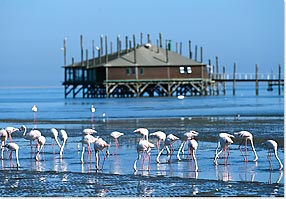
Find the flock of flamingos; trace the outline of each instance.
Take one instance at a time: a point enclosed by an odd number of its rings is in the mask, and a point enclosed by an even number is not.
[[[137,161],[141,159],[141,153],[143,156],[142,165],[142,169],[144,169],[144,160],[148,158],[148,170],[150,170],[150,150],[156,146],[148,140],[148,136],[152,136],[157,138],[157,142],[156,145],[158,152],[156,159],[156,163],[160,164],[160,157],[165,148],[169,157],[168,163],[171,163],[173,151],[174,151],[172,144],[180,139],[182,141],[177,153],[177,159],[181,161],[180,153],[184,154],[185,149],[185,145],[187,145],[188,153],[194,162],[195,164],[195,172],[199,171],[196,155],[196,151],[198,147],[198,143],[195,139],[199,133],[195,131],[190,131],[183,134],[180,138],[172,134],[166,135],[163,131],[158,131],[149,134],[148,128],[139,128],[133,131],[142,136],[142,137],[137,144],[136,149],[138,155],[134,162],[133,167],[134,171],[137,171]],[[30,141],[30,147],[35,140],[37,152],[35,156],[35,162],[40,160],[39,156],[46,142],[46,139],[39,130],[33,129],[28,132],[26,126],[22,124],[21,128],[9,127],[0,130],[1,146],[1,159],[4,160],[4,151],[6,147],[10,152],[10,160],[12,160],[12,152],[15,151],[16,163],[17,168],[20,167],[19,158],[19,145],[12,142],[12,133],[18,131],[23,132],[23,138]],[[253,143],[253,135],[247,131],[239,131],[241,132],[236,132],[232,135],[227,133],[220,133],[219,136],[215,156],[213,161],[216,166],[218,163],[218,159],[221,153],[224,153],[224,164],[226,164],[229,156],[229,145],[233,143],[232,139],[236,136],[242,138],[242,142],[239,144],[239,148],[246,163],[248,161],[247,146],[249,140],[254,156],[253,162],[259,160]],[[91,146],[93,143],[96,160],[96,169],[99,170],[99,152],[105,150],[104,161],[109,153],[110,144],[98,136],[92,136],[97,133],[94,129],[84,129],[82,132],[81,149],[79,143],[78,150],[81,150],[81,156],[80,162],[84,164],[84,156],[85,148],[87,145],[88,155],[92,154]],[[63,156],[65,144],[68,138],[67,132],[64,129],[59,131],[53,127],[50,131],[52,137],[60,148],[60,158],[64,157]],[[283,170],[283,165],[277,154],[278,144],[273,140],[268,140],[262,144],[268,151],[269,169],[273,170],[271,161],[272,151],[280,166],[278,170]],[[119,145],[118,138],[125,134],[115,131],[110,134],[110,137],[114,139],[115,147],[115,151],[117,151]],[[35,112],[37,111],[35,106],[31,109]],[[241,144],[244,144],[245,148],[241,149]],[[93,114],[94,108],[92,105],[91,111]],[[63,140],[61,145],[58,139]],[[6,143],[8,139],[9,137],[9,143]]]

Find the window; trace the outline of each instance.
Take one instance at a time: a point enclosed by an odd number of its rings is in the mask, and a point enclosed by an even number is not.
[[[135,75],[136,75],[136,68],[134,66],[132,69],[132,74]]]
[[[144,75],[144,68],[140,68],[140,75]]]
[[[129,77],[130,73],[130,68],[126,68],[126,75],[128,75]]]
[[[190,66],[186,67],[188,66],[181,66],[180,68],[179,66],[180,74],[191,74],[192,72],[192,70]]]

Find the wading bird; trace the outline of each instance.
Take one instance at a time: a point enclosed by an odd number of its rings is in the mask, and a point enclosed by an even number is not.
[[[169,145],[170,149],[170,157],[168,161],[168,163],[171,163],[171,160],[173,152],[172,144],[176,141],[180,139],[179,138],[172,134],[169,134],[166,138],[164,144],[164,145],[161,151],[159,152],[157,157],[156,160],[157,163],[160,163],[160,159],[159,161],[160,156],[164,150],[166,146],[167,148]]]
[[[255,157],[253,161],[254,161],[254,162],[258,160],[258,157],[256,151],[254,147],[253,140],[253,136],[250,132],[246,131],[241,131],[239,132],[238,132],[233,133],[237,136],[242,138],[243,139],[241,143],[240,143],[238,147],[240,150],[244,158],[244,161],[247,162],[248,162],[247,145],[247,141],[249,140]],[[243,143],[245,144],[245,152],[244,154],[241,148],[240,148]]]
[[[151,148],[155,147],[155,145],[151,143],[146,140],[142,139],[140,139],[139,143],[138,143],[136,148],[137,150],[137,154],[138,154],[137,158],[134,162],[133,167],[135,173],[137,170],[136,164],[139,159],[140,161],[141,156],[140,154],[141,152],[143,156],[142,165],[142,170],[144,170],[144,166],[145,152],[148,158],[148,171],[150,171],[150,154]]]
[[[107,142],[105,141],[101,138],[98,138],[94,143],[95,156],[96,160],[96,169],[99,170],[99,161],[100,163],[99,156],[99,152],[102,151],[102,154],[104,149],[109,147],[109,144],[105,143]],[[106,155],[105,153],[103,162],[102,166],[102,170],[103,169],[103,165],[105,161],[106,160],[107,152],[106,150]]]
[[[177,154],[177,158],[180,162],[181,159],[180,157],[180,153],[181,151],[183,155],[184,153],[184,149],[186,142],[190,140],[196,136],[198,136],[199,133],[198,132],[191,130],[193,131],[191,131],[184,133],[182,137],[180,138],[182,142],[180,146]]]
[[[26,133],[27,131],[27,129],[25,125],[22,125],[19,129],[19,131],[23,131],[24,128],[24,132],[23,135],[24,139],[30,140],[30,145],[32,149],[32,141],[36,140],[41,136],[41,132],[38,130],[32,130],[28,133]],[[37,143],[36,146],[37,148]]]
[[[264,146],[268,149],[268,153],[269,167],[270,170],[273,170],[271,162],[271,152],[273,152],[275,157],[279,163],[280,167],[279,170],[282,170],[283,169],[283,165],[281,161],[278,156],[277,152],[278,146],[277,142],[273,140],[268,140],[265,142],[261,144]]]
[[[4,149],[5,143],[8,137],[8,134],[6,130],[5,129],[1,129],[0,131],[1,145],[1,157],[2,161],[4,157],[3,158],[4,154]]]
[[[226,133],[220,133],[215,155],[214,160],[214,164],[217,165],[218,165],[217,158],[218,160],[219,155],[223,152],[224,152],[225,160],[225,164],[227,164],[227,161],[230,153],[229,150],[229,145],[233,143],[232,139],[230,138],[234,138],[234,136],[230,134]],[[226,157],[226,150],[228,150],[228,154]],[[218,153],[219,148],[220,150]]]
[[[95,137],[89,134],[87,135],[86,135],[82,138],[81,143],[82,141],[82,150],[81,159],[81,163],[84,163],[83,158],[85,150],[85,146],[83,145],[87,145],[88,147],[88,155],[91,155],[91,150],[90,145],[94,143],[98,138],[97,136],[95,139]]]
[[[63,142],[60,148],[60,157],[62,157],[65,145],[68,138],[67,132],[65,130],[61,129],[60,132],[61,137],[60,138]]]
[[[37,148],[37,154],[35,156],[35,160],[38,161],[39,161],[39,157],[41,150],[44,154],[44,144],[46,143],[46,139],[42,134],[37,140],[38,145]]]
[[[148,141],[148,136],[149,132],[148,129],[144,128],[139,128],[135,130],[134,129],[134,133],[135,133],[139,134],[143,136],[142,138]]]
[[[158,151],[159,154],[160,150],[160,143],[165,141],[166,137],[166,134],[164,132],[160,131],[156,131],[156,132],[150,134],[150,136],[155,136],[157,138],[157,142],[156,144]],[[167,146],[166,147],[166,148],[169,154],[169,150]]]
[[[61,146],[58,140],[58,136],[59,134],[57,130],[58,129],[52,128],[50,130],[52,134],[52,137],[56,142],[61,149]],[[51,144],[54,146],[54,143]]]
[[[20,167],[19,160],[19,156],[18,158],[19,154],[19,146],[15,143],[9,143],[4,146],[9,150],[10,150],[10,158],[12,161],[12,152],[15,151],[16,163],[17,168]]]
[[[116,155],[119,145],[118,139],[119,137],[124,135],[125,134],[117,131],[113,131],[112,133],[111,131],[110,138],[113,139],[114,139],[115,145],[115,152],[114,152]],[[109,155],[109,151],[107,148],[107,152]]]
[[[198,165],[196,155],[196,151],[198,147],[198,144],[196,140],[195,139],[191,139],[190,141],[189,139],[188,148],[189,154],[191,155],[195,163],[195,170],[197,173],[198,169]]]
[[[85,135],[91,135],[95,133],[97,133],[97,131],[93,129],[92,129],[87,128],[83,130],[82,134]]]
[[[19,129],[14,127],[6,127],[5,129],[8,134],[10,141],[11,144],[12,142],[12,133],[16,132],[14,131],[19,131]]]

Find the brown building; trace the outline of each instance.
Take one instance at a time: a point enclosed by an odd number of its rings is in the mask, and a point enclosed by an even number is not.
[[[137,45],[135,41],[135,37],[133,37],[133,48],[129,47],[126,42],[127,49],[123,50],[120,49],[121,43],[118,44],[118,52],[107,54],[107,44],[104,56],[98,47],[98,56],[91,59],[83,60],[83,49],[82,52],[82,61],[78,63],[74,63],[70,65],[64,66],[65,74],[65,79],[63,83],[65,87],[65,97],[67,97],[72,93],[73,98],[82,93],[82,98],[111,97],[143,97],[166,96],[175,96],[182,95],[186,96],[195,95],[209,95],[213,86],[208,71],[207,65],[183,56],[178,53],[171,50],[168,41],[166,41],[166,48],[159,47],[159,45],[155,46],[149,43]]]

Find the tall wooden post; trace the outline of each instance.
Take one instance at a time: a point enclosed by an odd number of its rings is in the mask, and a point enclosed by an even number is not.
[[[92,40],[92,52],[93,60],[93,64],[92,64],[94,68],[95,66],[95,47],[94,40]]]
[[[200,62],[203,63],[203,47],[200,47]]]
[[[80,39],[81,53],[81,66],[83,66],[84,65],[83,60],[84,53],[83,46],[83,35],[80,35]]]
[[[106,34],[105,39],[105,62],[107,65],[108,61],[108,38]]]
[[[189,40],[189,58],[192,59],[192,55],[191,44],[191,40]]]
[[[100,52],[102,56],[103,54],[103,35],[101,35],[100,38],[100,48],[101,52]]]
[[[255,72],[256,76],[255,74],[256,78],[255,76],[256,82],[256,95],[257,97],[259,93],[259,89],[258,86],[259,88],[258,77],[258,64],[256,64],[256,74]]]
[[[281,67],[279,63],[278,68],[278,94],[281,95]]]
[[[66,56],[66,42],[67,38],[64,38],[64,65],[65,67],[67,62],[66,59],[67,59]]]
[[[223,92],[225,96],[226,94],[226,82],[224,81],[222,82],[223,86]],[[225,80],[225,67],[223,67],[223,80]]]
[[[182,42],[180,42],[180,55],[182,55]]]
[[[162,48],[163,47],[162,42],[162,33],[160,31],[159,36],[160,48]]]
[[[142,47],[143,43],[143,33],[141,31],[140,36],[140,44]]]
[[[216,56],[216,77],[217,79],[219,75],[219,71],[218,60],[218,56]]]
[[[235,91],[236,87],[235,89],[236,85],[236,63],[234,63],[233,77],[233,96],[235,96]]]
[[[197,61],[197,45],[195,45],[195,61]]]

